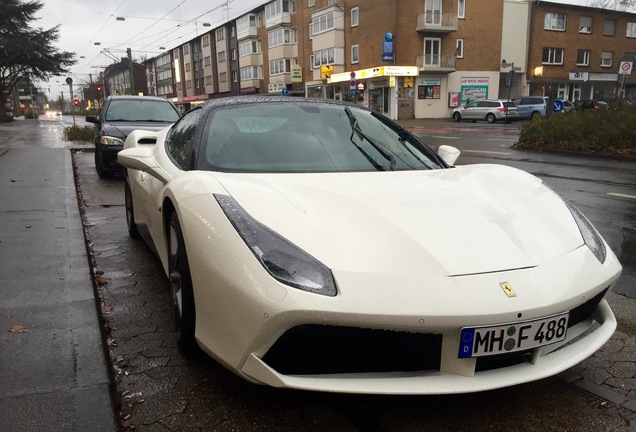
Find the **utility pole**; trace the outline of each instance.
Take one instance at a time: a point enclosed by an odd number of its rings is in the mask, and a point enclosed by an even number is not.
[[[129,71],[130,81],[131,95],[135,94],[134,82],[133,69],[133,65],[131,52],[131,48],[127,48],[127,52],[129,63]]]

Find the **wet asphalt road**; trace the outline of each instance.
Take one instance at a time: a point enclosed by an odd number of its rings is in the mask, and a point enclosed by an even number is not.
[[[74,154],[80,198],[104,315],[108,328],[110,348],[123,427],[128,430],[147,431],[410,431],[635,431],[636,427],[634,412],[602,399],[556,377],[525,385],[472,395],[409,397],[338,395],[272,389],[246,383],[205,356],[188,359],[180,355],[173,338],[166,279],[158,261],[143,243],[129,239],[125,224],[122,179],[101,180],[95,175],[92,152]],[[534,156],[516,152],[511,155],[494,153],[510,153],[501,145],[513,135],[501,130],[490,133],[485,141],[483,133],[475,130],[455,139],[450,131],[443,132],[447,138],[426,137],[434,146],[443,143],[464,147],[460,163],[495,162],[518,166],[549,180],[550,184],[580,207],[599,229],[626,266],[626,281],[621,287],[625,295],[614,294],[609,298],[622,327],[621,351],[635,334],[634,251],[636,200],[610,194],[632,195],[636,164],[624,165],[611,161],[592,161],[544,155]],[[571,373],[577,376],[589,371],[601,373],[593,364],[606,360],[619,351],[612,345]],[[636,369],[629,378],[622,379],[629,385],[616,394],[636,398]],[[616,361],[633,366],[635,346],[624,352],[631,361]],[[423,129],[416,131],[418,135],[439,134],[443,131]]]

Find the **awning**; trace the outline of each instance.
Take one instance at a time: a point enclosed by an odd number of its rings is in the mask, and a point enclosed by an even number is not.
[[[239,94],[243,95],[250,94],[256,94],[258,89],[255,87],[248,87],[244,88],[241,88]]]

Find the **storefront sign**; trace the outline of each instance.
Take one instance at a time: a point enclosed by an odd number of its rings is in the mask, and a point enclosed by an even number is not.
[[[429,86],[440,85],[441,85],[441,79],[437,78],[423,78],[421,81],[421,85]]]
[[[376,88],[389,87],[390,83],[388,77],[383,77],[381,78],[375,78],[371,80],[370,84],[370,88]]]
[[[479,100],[488,98],[488,93],[489,83],[488,78],[461,78],[460,101],[462,102],[466,102],[469,100]]]
[[[303,80],[302,68],[300,65],[296,64],[291,66],[291,79],[292,83],[297,82],[302,82]]]
[[[589,77],[590,81],[617,81],[618,79],[618,74],[604,73],[590,73]]]
[[[357,80],[367,79],[376,77],[387,76],[418,76],[419,72],[417,66],[384,66],[354,71]],[[346,72],[342,73],[335,73],[331,75],[329,83],[334,83],[346,81],[349,81],[351,72]]]
[[[277,83],[273,84],[268,84],[268,93],[280,93],[285,87],[286,89],[286,84],[282,83]]]
[[[569,73],[569,80],[574,81],[588,81],[589,79],[589,73],[587,72],[573,72]]]

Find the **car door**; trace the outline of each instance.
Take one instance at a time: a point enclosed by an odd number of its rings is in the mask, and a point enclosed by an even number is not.
[[[479,117],[477,117],[479,106],[478,108],[478,103],[477,101],[473,101],[466,104],[464,109],[462,113],[462,117],[466,119],[475,119]]]
[[[173,125],[167,135],[164,143],[166,152],[170,160],[178,170],[186,171],[191,169],[192,157],[192,151],[199,119],[203,111],[201,108],[195,108],[184,115],[178,122]],[[149,174],[141,172],[139,176],[138,195],[138,200],[141,204],[141,217],[146,224],[155,245],[160,245],[164,236],[162,214],[156,210],[162,208],[163,192],[166,185]]]

